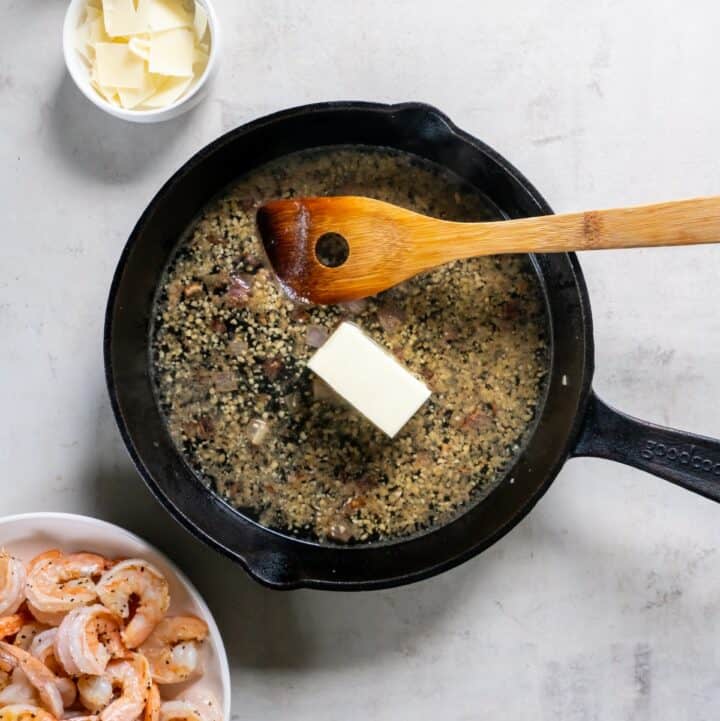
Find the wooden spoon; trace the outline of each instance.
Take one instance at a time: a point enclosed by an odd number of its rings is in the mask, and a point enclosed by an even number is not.
[[[297,299],[320,304],[343,302],[376,294],[419,273],[457,259],[494,254],[517,253],[547,253],[603,249],[697,244],[720,242],[720,196],[629,208],[527,218],[506,221],[471,223],[452,222],[432,218],[383,202],[363,197],[347,196],[272,201],[258,209],[257,221],[267,255],[281,283]]]

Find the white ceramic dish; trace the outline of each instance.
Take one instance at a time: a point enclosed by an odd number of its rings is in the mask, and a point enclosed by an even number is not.
[[[231,683],[226,652],[217,626],[205,602],[189,580],[166,556],[141,538],[115,525],[90,517],[72,514],[43,512],[9,516],[0,519],[0,546],[26,562],[44,550],[55,548],[68,552],[84,550],[96,552],[111,558],[138,557],[148,560],[159,568],[168,580],[171,597],[170,614],[191,613],[205,620],[209,628],[209,638],[204,642],[203,676],[186,684],[163,687],[163,696],[169,698],[179,694],[189,686],[209,692],[217,699],[222,708],[225,721],[230,718]]]
[[[115,117],[132,122],[143,123],[152,123],[164,121],[178,116],[196,106],[206,95],[212,79],[217,71],[221,42],[216,12],[210,0],[197,0],[207,10],[210,39],[210,52],[208,62],[204,72],[200,77],[195,79],[187,92],[173,104],[167,107],[150,110],[130,110],[114,106],[99,95],[91,85],[88,67],[74,47],[74,37],[88,0],[70,0],[65,16],[63,28],[63,54],[69,74],[80,91],[98,108]]]

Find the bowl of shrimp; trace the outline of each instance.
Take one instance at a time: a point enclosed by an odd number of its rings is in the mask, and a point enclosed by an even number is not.
[[[183,573],[164,555],[141,538],[113,524],[89,517],[62,513],[33,513],[0,518],[0,721],[58,721],[229,721],[231,688],[227,657],[219,630],[204,600]]]

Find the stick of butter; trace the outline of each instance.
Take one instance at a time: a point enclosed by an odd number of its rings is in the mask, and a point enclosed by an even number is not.
[[[430,390],[378,344],[363,333],[359,326],[344,321],[308,361],[308,367],[327,383],[330,387],[390,437],[394,437],[427,400],[431,394]]]

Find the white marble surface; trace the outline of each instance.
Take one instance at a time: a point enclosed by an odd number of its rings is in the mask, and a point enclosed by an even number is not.
[[[404,0],[216,0],[226,35],[221,72],[210,98],[192,114],[159,127],[135,127],[106,117],[83,100],[64,73],[60,44],[62,0],[0,0],[0,453],[2,514],[43,509],[85,512],[123,524],[157,543],[188,570],[216,612],[230,650],[235,682],[233,719],[462,721],[473,719],[694,721],[716,719],[720,693],[720,507],[647,475],[603,461],[571,461],[528,520],[484,555],[441,577],[407,588],[374,594],[272,593],[252,584],[242,572],[185,534],[148,496],[124,452],[108,404],[102,372],[101,325],[110,276],[128,232],[153,193],[188,156],[226,129],[278,108],[324,99],[424,100],[436,104],[463,126],[496,147],[529,176],[558,211],[720,193],[717,63],[720,6],[708,0],[634,0],[503,2]],[[640,416],[720,436],[720,285],[717,281],[720,247],[615,252],[582,257],[596,315],[597,389],[608,401]]]

